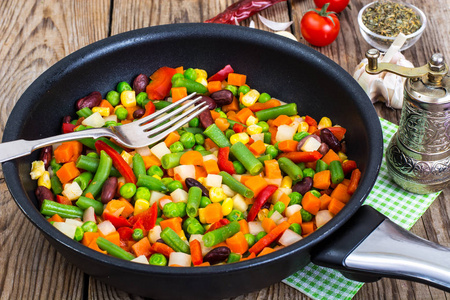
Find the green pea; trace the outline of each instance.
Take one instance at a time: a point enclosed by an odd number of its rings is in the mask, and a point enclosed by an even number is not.
[[[95,152],[89,152],[86,156],[93,158],[99,158],[99,155]]]
[[[206,151],[205,147],[201,145],[196,145],[193,149],[196,151]]]
[[[128,115],[128,111],[123,107],[119,107],[115,112],[116,115],[119,120],[124,120],[126,119]]]
[[[205,141],[205,140],[204,136],[200,133],[198,133],[194,135],[195,142],[199,145],[203,145]]]
[[[278,151],[276,147],[272,145],[268,145],[266,148],[266,150],[265,154],[268,154],[272,156],[272,157],[276,157],[278,155]]]
[[[249,87],[245,85],[241,86],[238,89],[238,94],[243,93],[244,95],[250,91],[250,87]]]
[[[202,196],[201,199],[200,204],[200,208],[204,208],[208,205],[212,203],[212,202],[208,197]]]
[[[279,143],[281,142],[276,142],[273,146],[275,147],[277,151],[281,151],[279,149]]]
[[[106,96],[106,100],[113,106],[115,106],[119,104],[120,100],[120,95],[117,91],[111,90],[113,91],[109,91]]]
[[[166,177],[161,179],[162,183],[166,186],[171,182],[173,181],[173,179],[169,177]]]
[[[111,127],[117,126],[120,124],[114,121],[106,121],[104,127],[109,127],[113,126]]]
[[[195,144],[195,139],[194,134],[189,132],[186,132],[182,134],[180,138],[180,141],[183,145],[185,149],[187,149],[192,148]]]
[[[79,241],[81,241],[84,235],[84,231],[81,227],[77,226],[75,231],[74,240]]]
[[[236,86],[232,85],[228,85],[224,88],[232,92],[235,97],[238,96],[238,88]]]
[[[185,70],[183,75],[184,75],[185,78],[195,81],[197,78],[197,74],[193,68],[189,68]]]
[[[186,216],[186,211],[187,203],[183,202],[178,202],[176,203],[178,214],[178,216],[182,218]]]
[[[199,123],[199,119],[196,117],[192,119],[191,119],[188,124],[189,124],[189,127],[198,127],[200,122]]]
[[[268,132],[269,128],[269,127],[268,123],[264,121],[261,121],[256,124],[256,125],[260,126],[262,128],[262,132]]]
[[[256,241],[258,241],[262,238],[268,234],[264,231],[262,231],[260,232],[256,235]]]
[[[219,114],[221,118],[225,118],[226,120],[227,116],[226,113],[222,111],[220,111]]]
[[[165,204],[163,208],[163,214],[168,218],[180,217],[179,216],[179,210],[177,204],[173,202],[168,202],[170,203]]]
[[[131,91],[132,89],[131,87],[127,82],[123,81],[124,82],[119,82],[116,88],[117,92],[120,94],[124,91]]]
[[[131,183],[126,183],[120,188],[119,192],[122,197],[127,199],[131,199],[134,195],[135,194],[137,189],[135,184]]]
[[[164,174],[163,170],[158,166],[154,165],[150,167],[147,171],[147,175],[151,176],[156,175],[160,177],[162,177]]]
[[[138,241],[142,239],[143,237],[144,239],[144,234],[142,229],[141,228],[137,228],[135,229],[134,230],[132,236],[133,240]]]
[[[134,196],[136,200],[139,199],[143,199],[149,201],[150,199],[151,193],[149,189],[145,187],[139,187],[136,192]]]
[[[177,180],[174,180],[168,184],[167,187],[170,193],[171,193],[177,189],[183,189],[183,186],[181,182]]]
[[[244,235],[245,238],[247,242],[249,247],[253,246],[256,241],[256,237],[252,234],[248,233]]]
[[[160,222],[164,220],[162,217],[158,217],[156,221],[155,225],[160,225]]]
[[[232,210],[232,212],[231,213],[227,215],[227,219],[231,222],[234,221],[238,221],[242,219],[243,219],[243,213],[241,211],[237,210]]]
[[[222,110],[222,108],[221,107],[217,107],[214,109],[215,111],[220,113]]]
[[[167,259],[163,254],[157,253],[153,253],[155,254],[152,254],[149,260],[149,264],[151,265],[162,266],[166,266],[167,264]]]
[[[271,96],[267,93],[263,92],[265,93],[261,93],[259,99],[257,100],[261,103],[264,103],[270,100],[271,100]]]
[[[312,220],[313,215],[307,211],[302,208],[300,211],[300,212],[302,219],[303,222],[308,222]]]
[[[276,202],[274,206],[274,210],[279,212],[281,214],[283,213],[286,207],[284,203],[280,201]]]
[[[302,196],[300,193],[296,192],[291,192],[293,193],[289,194],[290,202],[289,201],[289,206],[292,205],[297,204],[301,204]]]
[[[309,191],[315,196],[319,198],[321,197],[321,193],[318,191],[313,189]]]
[[[309,132],[301,131],[303,132],[298,132],[294,134],[293,139],[293,140],[298,141],[302,140],[305,137],[311,134],[307,133]]]
[[[98,228],[95,222],[91,221],[88,221],[84,223],[83,224],[81,227],[82,228],[84,232],[97,232],[98,230]]]
[[[179,141],[176,142],[171,145],[170,144],[169,150],[173,153],[181,152],[185,150],[183,144]]]
[[[235,134],[235,131],[231,129],[227,129],[225,132],[225,135],[229,140],[231,136]]]
[[[300,235],[301,235],[302,232],[301,225],[297,223],[292,223],[289,228],[291,230]]]
[[[235,172],[238,174],[243,174],[247,171],[246,170],[243,164],[240,162],[236,160],[237,161],[233,161],[233,165],[235,169]]]
[[[301,170],[303,170],[307,167],[306,166],[304,162],[300,162],[302,163],[298,163],[297,166],[299,166]]]
[[[311,168],[305,168],[303,171],[303,177],[309,177],[313,178],[315,174],[315,171]]]
[[[136,97],[136,104],[142,107],[146,106],[144,104],[143,106],[143,101],[147,99],[148,97],[147,93],[143,92],[140,92]]]
[[[173,84],[175,80],[179,78],[184,78],[183,74],[179,73],[175,73],[177,74],[174,74],[171,80],[171,81]]]

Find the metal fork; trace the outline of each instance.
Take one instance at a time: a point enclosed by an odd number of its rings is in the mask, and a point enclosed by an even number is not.
[[[55,136],[37,140],[18,140],[4,143],[0,143],[0,162],[6,161],[31,154],[34,150],[57,143],[85,138],[89,138],[110,137],[119,143],[129,148],[139,148],[153,144],[161,140],[171,132],[179,128],[208,108],[207,103],[201,100],[201,96],[194,98],[195,92],[186,97],[148,116],[125,125],[117,126],[106,128],[97,128],[84,130]],[[190,102],[183,105],[182,104],[189,100]]]

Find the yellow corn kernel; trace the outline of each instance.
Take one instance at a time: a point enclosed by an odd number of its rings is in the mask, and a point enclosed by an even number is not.
[[[289,188],[289,190],[292,186],[293,181],[292,180],[289,176],[285,176],[285,178],[284,176],[281,182],[280,187],[281,188]]]
[[[231,136],[230,139],[230,143],[234,145],[234,144],[238,142],[242,142],[243,144],[247,144],[249,141],[249,137],[247,133],[243,132],[242,133],[238,133]]]
[[[249,126],[257,124],[259,122],[258,118],[257,118],[253,116],[249,116],[246,121],[246,125]]]
[[[294,115],[296,116],[292,116],[290,117],[292,121],[296,121],[294,120],[301,117],[298,115]]]
[[[223,201],[222,206],[222,212],[224,216],[226,216],[231,213],[231,212],[233,209],[234,203],[232,198],[227,198]]]
[[[205,177],[200,177],[196,179],[198,180],[197,181],[201,183],[202,184],[204,184]]]
[[[318,128],[319,130],[323,128],[327,128],[332,126],[332,122],[331,122],[330,118],[326,117],[322,117],[320,121],[319,120]]]
[[[256,102],[259,98],[260,94],[257,90],[253,89],[252,89],[248,92],[240,99],[242,104],[247,107],[252,105],[256,103]]]
[[[121,155],[123,159],[124,159],[127,164],[131,166],[132,164],[132,162],[133,156],[128,153],[129,152],[123,151],[122,151]]]
[[[146,200],[142,199],[138,199],[135,201],[134,210],[134,214],[136,215],[145,211],[149,209],[149,202]]]
[[[265,208],[259,211],[257,217],[258,215],[258,220],[261,221],[265,219],[268,216],[269,210]]]
[[[117,109],[121,108],[125,108],[124,107],[123,105],[118,105],[114,107],[114,115],[116,113]]]
[[[298,127],[298,130],[296,131],[301,132],[307,132],[309,128],[309,127],[308,123],[305,122],[301,122]]]
[[[203,85],[203,86],[207,86],[208,84],[207,79],[205,78],[197,78],[195,81]]]
[[[247,132],[249,135],[258,134],[262,133],[262,127],[261,127],[257,125],[251,125],[247,127]]]
[[[196,73],[197,77],[197,79],[199,78],[203,78],[207,79],[208,76],[206,71],[202,69],[194,69]]]
[[[123,91],[120,96],[121,102],[121,104],[125,107],[131,107],[136,106],[136,102],[135,91]]]
[[[222,188],[220,187],[212,187],[209,192],[210,200],[213,202],[220,202],[227,198]]]
[[[206,224],[205,210],[204,208],[199,208],[199,220],[202,224]]]
[[[45,166],[43,161],[39,160],[40,161],[33,161],[31,170],[30,175],[33,180],[35,180],[42,176],[44,174],[45,170]]]
[[[105,107],[93,107],[92,110],[93,113],[98,112],[101,116],[106,117],[110,115],[110,111],[109,108]]]
[[[340,151],[338,153],[339,158],[343,161],[347,160],[348,158],[346,154]]]
[[[187,239],[186,236],[184,232],[184,230],[179,230],[181,231],[177,232],[178,236],[184,241],[188,240]]]
[[[157,178],[155,179],[161,180],[161,177],[155,174],[151,176],[155,178]]]
[[[46,171],[38,178],[37,185],[39,186],[43,186],[49,189],[51,189],[51,186],[50,175],[48,171]]]

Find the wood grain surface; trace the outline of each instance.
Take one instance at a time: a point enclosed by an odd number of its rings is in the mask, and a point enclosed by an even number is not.
[[[67,0],[62,1],[52,0],[5,0],[0,2],[0,139],[9,114],[25,89],[43,72],[62,58],[82,47],[109,36],[134,29],[163,24],[201,22],[218,14],[234,2],[230,0]],[[18,209],[7,189],[0,164],[0,299],[141,299],[136,296],[120,291],[84,274],[58,254]],[[424,65],[433,52],[441,52],[449,60],[450,54],[449,0],[410,0],[409,2],[423,9],[428,18],[428,27],[417,44],[403,53],[417,66]],[[331,58],[351,74],[369,47],[360,35],[356,20],[358,11],[369,0],[351,0],[351,7],[340,14],[341,32],[335,42],[324,48],[311,47]],[[425,285],[401,280],[383,279],[375,283],[365,284],[354,299],[450,299],[450,294]],[[446,188],[411,230],[415,234],[450,248],[450,188]],[[289,30],[303,43],[310,46],[301,36],[299,25],[302,15],[314,5],[312,0],[294,0],[277,4],[260,14],[271,20],[283,22],[292,20],[293,24]],[[259,291],[234,298],[242,300],[261,299],[310,299],[298,291],[282,283],[278,283]],[[378,103],[374,106],[380,116],[398,124],[400,112]],[[256,28],[269,31],[254,15]],[[246,20],[240,24],[247,27],[250,21]]]

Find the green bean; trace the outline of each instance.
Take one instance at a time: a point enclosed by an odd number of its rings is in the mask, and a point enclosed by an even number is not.
[[[93,177],[92,173],[88,172],[84,172],[74,179],[74,183],[75,182],[79,185],[82,190],[85,190],[89,184]]]
[[[321,171],[328,170],[329,168],[328,164],[323,161],[320,159],[318,159],[316,163],[316,168],[315,172],[319,172]]]
[[[268,132],[264,132],[263,135],[264,133],[264,143],[269,144],[271,144],[272,133]]]
[[[149,263],[150,265],[165,266],[167,265],[167,259],[163,254],[157,253],[153,253],[155,254],[152,254],[149,260]]]
[[[341,183],[344,179],[344,174],[342,166],[340,161],[336,160],[335,160],[331,162],[330,163],[329,167],[331,174],[331,180],[333,184],[337,184]]]
[[[190,248],[178,235],[174,230],[169,227],[166,227],[161,233],[160,235],[164,242],[174,250],[177,252],[184,252],[182,253],[190,254]]]
[[[96,149],[95,146],[95,142],[98,140],[100,140],[106,143],[120,154],[124,151],[124,149],[108,139],[104,137],[97,138],[99,139],[86,138],[78,140],[80,142],[84,145],[94,150]]]
[[[230,263],[239,262],[241,258],[241,255],[237,253],[230,253],[229,258],[228,256],[227,264]]]
[[[174,87],[186,87],[188,95],[189,94],[196,92],[198,94],[206,94],[208,91],[207,87],[206,87],[202,84],[190,79],[182,78],[180,77],[175,80],[172,85]]]
[[[203,237],[204,245],[207,247],[211,247],[225,241],[228,238],[240,231],[240,225],[237,221],[233,221],[226,225],[214,230],[207,232]]]
[[[56,214],[63,218],[82,218],[84,213],[83,210],[76,206],[62,204],[49,200],[44,200],[41,207],[40,211],[42,215],[48,216],[52,216]]]
[[[121,259],[130,260],[134,259],[136,257],[134,255],[118,246],[113,243],[102,237],[98,237],[96,240],[97,245],[100,249],[105,251],[112,256],[116,257]]]
[[[230,119],[227,119],[228,123],[229,122],[231,130],[233,128],[234,124],[239,124],[245,127],[243,128],[245,128],[248,126],[244,124]]]
[[[101,215],[103,212],[103,203],[99,201],[83,196],[82,196],[76,201],[75,205],[82,209],[83,210],[85,210],[90,207],[93,207],[96,215]]]
[[[62,165],[56,162],[55,158],[53,158],[50,162],[50,166],[51,166],[53,171],[56,172],[62,167]]]
[[[146,175],[146,170],[144,161],[142,157],[139,153],[137,153],[133,156],[132,160],[133,164],[133,172],[137,178],[140,175]]]
[[[228,173],[221,170],[218,174],[222,176],[222,180],[223,184],[227,185],[230,189],[242,195],[246,198],[253,198],[254,194],[254,192],[243,184],[233,177]]]
[[[195,127],[184,127],[183,130],[187,132],[193,133],[194,134],[203,133],[203,130],[201,128]]]
[[[86,118],[93,114],[92,110],[88,107],[85,107],[81,109],[76,112],[76,113],[79,117],[83,117]]]
[[[154,177],[146,175],[140,175],[138,178],[136,185],[139,187],[143,186],[147,188],[151,191],[167,192],[167,188],[162,182],[162,181]]]
[[[77,159],[76,164],[77,168],[85,170],[89,172],[94,173],[97,171],[99,164],[100,159],[83,155],[82,155]],[[121,175],[119,171],[113,166],[112,165],[110,173],[110,176],[117,177],[121,177]]]
[[[224,134],[217,126],[214,122],[204,130],[204,134],[210,138],[215,144],[221,148],[225,147],[229,147],[232,145],[231,144]]]
[[[199,187],[195,186],[193,186],[189,189],[188,194],[187,207],[186,211],[188,216],[191,217],[196,217],[198,212],[202,195],[202,191]]]
[[[259,156],[257,159],[262,163],[264,163],[264,161],[271,160],[274,158],[269,154],[265,154],[267,155]]]
[[[195,218],[189,217],[183,223],[183,227],[184,231],[185,231],[191,235],[194,234],[202,234],[206,231],[205,230],[199,221]]]
[[[244,144],[240,142],[236,143],[230,147],[230,151],[234,156],[237,160],[241,162],[249,173],[254,176],[257,175],[263,170],[264,166]]]
[[[289,104],[283,105],[258,111],[255,114],[259,121],[266,121],[270,119],[276,119],[278,116],[283,115],[292,116],[297,115],[297,104],[295,103],[291,103]]]
[[[155,110],[160,110],[170,105],[171,105],[171,103],[167,101],[156,101],[152,103],[155,105]]]
[[[181,157],[185,152],[177,152],[175,153],[169,153],[164,155],[161,159],[161,164],[164,169],[168,169],[173,168],[179,165],[180,165],[180,161]],[[211,154],[211,152],[209,151],[199,151],[203,157],[204,156]]]
[[[55,174],[53,177],[52,175],[50,182],[51,180],[51,188],[54,194],[57,195],[62,193],[63,189],[62,185],[59,179]]]
[[[90,193],[93,195],[94,199],[100,192],[104,183],[109,176],[111,169],[112,164],[112,160],[111,157],[102,150],[100,154],[100,160],[98,168],[95,174],[93,179],[87,188],[84,190],[83,195],[87,195],[85,194]]]
[[[303,178],[303,174],[302,169],[289,159],[285,157],[278,158],[278,162],[281,170],[289,176],[292,180],[297,181],[301,180]]]

